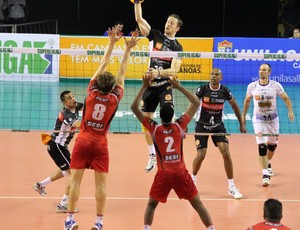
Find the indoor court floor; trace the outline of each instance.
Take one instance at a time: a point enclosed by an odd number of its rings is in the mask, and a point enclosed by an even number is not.
[[[244,196],[242,200],[235,200],[227,194],[227,181],[224,170],[222,157],[210,140],[208,153],[198,176],[198,186],[200,197],[210,214],[217,230],[241,230],[263,220],[263,202],[269,198],[279,199],[283,204],[283,217],[282,222],[294,230],[300,230],[300,197],[299,168],[300,156],[298,148],[299,135],[280,135],[279,144],[272,163],[275,174],[269,187],[262,187],[261,171],[259,166],[256,142],[254,135],[233,135],[229,136],[231,153],[233,161],[236,186],[240,189]],[[66,214],[55,214],[55,208],[63,194],[67,181],[67,177],[48,185],[46,189],[47,195],[43,198],[31,188],[34,183],[48,176],[57,169],[40,140],[40,132],[11,132],[1,131],[0,177],[0,229],[7,230],[25,229],[56,230],[62,229]],[[108,177],[106,210],[104,218],[104,230],[141,230],[143,226],[143,215],[147,202],[148,194],[155,172],[145,173],[144,168],[147,161],[147,151],[144,136],[140,134],[109,134],[110,162],[110,172]],[[152,226],[152,230],[200,230],[205,228],[198,216],[187,201],[177,199],[175,194],[171,192],[167,203],[158,205]],[[81,196],[77,206],[81,211],[74,216],[81,230],[86,230],[91,228],[95,220],[94,181],[92,170],[86,170],[81,189]],[[184,142],[185,159],[187,167],[190,172],[195,152],[193,135],[188,135]],[[72,150],[74,140],[70,146]]]

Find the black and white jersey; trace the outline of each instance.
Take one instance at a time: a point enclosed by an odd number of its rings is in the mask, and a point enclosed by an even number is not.
[[[215,90],[210,88],[209,84],[208,84],[201,86],[197,89],[196,94],[196,95],[200,100],[200,106],[197,115],[197,119],[196,117],[197,122],[207,125],[215,126],[223,122],[222,118],[223,112],[224,104],[226,100],[231,100],[233,97],[230,91],[226,86],[222,85],[217,89]]]
[[[158,30],[153,29],[151,28],[150,32],[147,38],[151,41],[152,46],[151,44],[150,50],[155,51],[183,51],[182,45],[178,42],[178,40],[174,38],[174,39],[169,38],[163,34]],[[150,68],[161,69],[167,69],[171,67],[171,65],[173,58],[165,57],[152,57],[150,60]],[[159,83],[161,84],[158,85],[162,85],[161,82],[166,81],[167,80],[163,78],[158,78],[152,81]]]
[[[75,121],[79,120],[79,112],[82,108],[83,107],[83,103],[81,103],[77,102],[77,105],[75,109],[75,112],[73,112],[68,109],[64,107],[60,112],[56,120],[56,124],[55,125],[54,130],[58,130],[61,132],[53,132],[51,136],[52,136],[52,140],[56,143],[63,146],[68,146],[68,145],[72,139],[74,137],[76,128],[72,126]]]

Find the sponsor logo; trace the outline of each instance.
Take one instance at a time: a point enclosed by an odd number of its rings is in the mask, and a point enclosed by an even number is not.
[[[226,40],[223,41],[218,43],[218,52],[228,53],[232,52],[233,44],[234,43],[229,42]]]

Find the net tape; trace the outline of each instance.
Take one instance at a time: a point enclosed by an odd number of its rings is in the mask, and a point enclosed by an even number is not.
[[[190,52],[158,51],[153,51],[149,52],[143,51],[132,51],[129,56],[148,57],[156,57],[179,58],[201,58],[222,59],[243,60],[241,59],[256,60],[282,60],[293,61],[293,60],[300,61],[300,53],[248,53],[226,52]],[[0,47],[0,53],[25,54],[39,54],[62,55],[80,55],[93,56],[93,55],[100,56],[104,56],[105,50],[74,49],[55,49],[33,48],[5,47]],[[125,51],[121,50],[112,50],[112,56],[123,56]]]

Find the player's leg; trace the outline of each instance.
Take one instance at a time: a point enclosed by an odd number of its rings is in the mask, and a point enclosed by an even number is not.
[[[65,229],[78,229],[78,226],[75,220],[74,219],[74,215],[76,208],[77,202],[79,198],[80,192],[80,187],[85,169],[71,169],[71,178],[69,196],[68,207],[68,211],[67,218],[64,225],[65,227]]]
[[[196,135],[194,136],[195,140],[195,143],[197,151],[196,157],[194,158],[192,166],[192,178],[195,184],[196,184],[197,180],[197,175],[199,170],[200,170],[202,163],[206,157],[207,147],[208,138],[209,136]],[[195,128],[195,132],[198,133],[208,132],[206,131],[208,130],[203,129],[203,125],[199,123],[197,123]]]
[[[268,133],[268,124],[265,123],[259,120],[253,120],[253,125],[254,131],[256,135],[256,140],[258,147],[259,162],[262,170],[262,184],[263,186],[267,186],[270,185],[270,177],[268,172],[268,168],[267,147],[268,137],[266,136],[260,136],[260,134],[263,134]]]
[[[207,229],[211,230],[215,230],[215,228],[212,221],[209,213],[201,201],[198,194],[192,199],[188,201],[190,202],[190,203],[194,209],[195,209],[199,216],[202,222],[206,227]]]
[[[268,172],[270,176],[274,176],[275,175],[273,170],[272,168],[271,161],[274,156],[275,151],[277,147],[278,141],[278,137],[276,136],[269,136],[268,138],[268,142],[267,146],[268,150],[267,152],[268,164]],[[271,123],[270,121],[269,129],[269,133],[272,134],[278,134],[279,132],[279,120],[277,116]]]
[[[150,230],[150,228],[153,222],[155,210],[159,202],[156,200],[150,197],[149,198],[148,202],[144,215],[144,230]]]
[[[99,172],[95,171],[95,184],[96,188],[95,188],[96,208],[96,220],[92,230],[98,230],[102,229],[103,225],[103,216],[105,211],[106,201],[106,189],[107,173]]]
[[[221,154],[222,154],[224,165],[225,170],[228,181],[228,194],[232,196],[232,197],[236,199],[240,199],[244,197],[243,196],[239,189],[236,187],[234,179],[233,166],[233,164],[231,156],[229,149],[229,145],[228,140],[225,136],[214,136],[213,139],[214,142],[218,148]]]
[[[159,101],[158,96],[159,98],[159,92],[157,88],[149,87],[145,90],[145,91],[142,97],[142,104],[141,108],[144,113],[151,118],[153,118],[155,110],[158,105]],[[147,129],[142,125],[142,130],[145,134],[146,141],[149,155],[148,161],[146,166],[145,169],[146,172],[150,172],[154,170],[156,165],[156,153],[152,138]]]
[[[51,140],[51,141],[48,142],[47,149],[48,153],[55,163],[60,169],[54,172],[51,176],[47,177],[41,181],[38,182],[33,185],[33,189],[43,196],[47,194],[46,193],[45,189],[46,185],[61,178],[65,176],[69,176],[69,173],[66,171],[69,170],[70,164],[70,153],[68,149],[63,146],[60,145]]]
[[[146,141],[149,154],[149,156],[147,164],[145,168],[146,173],[147,172],[150,172],[154,170],[156,165],[156,153],[154,144],[151,136],[147,129],[142,125],[142,130],[145,134]],[[153,118],[154,114],[153,112],[145,112],[146,116]]]

